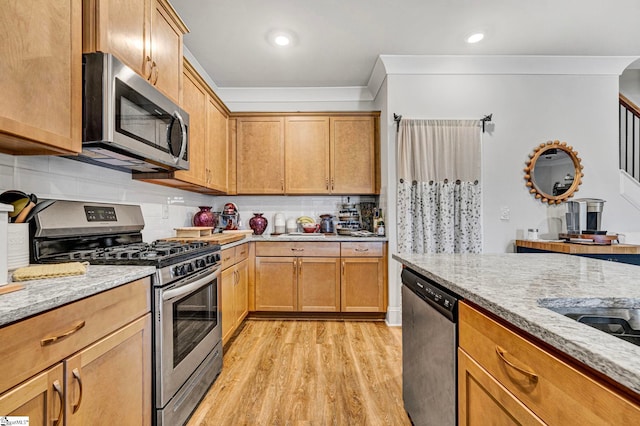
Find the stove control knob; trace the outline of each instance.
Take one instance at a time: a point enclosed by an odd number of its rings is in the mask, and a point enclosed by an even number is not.
[[[174,268],[174,275],[176,276],[180,276],[185,275],[184,265],[179,265],[175,267]]]
[[[215,262],[215,258],[214,255],[208,255],[206,258],[206,260],[207,264],[211,264]]]
[[[185,269],[187,273],[190,273],[194,271],[194,265],[193,267],[192,263],[188,263],[185,265]]]
[[[202,268],[206,266],[206,262],[204,258],[200,259],[197,259],[195,262],[196,268]]]

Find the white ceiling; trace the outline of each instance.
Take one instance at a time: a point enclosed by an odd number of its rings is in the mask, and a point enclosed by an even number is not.
[[[367,85],[378,55],[535,55],[640,56],[640,0],[328,0],[169,0],[191,31],[184,37],[185,45],[219,87],[346,87]],[[293,31],[298,39],[288,48],[278,48],[267,42],[267,33],[280,29]],[[475,45],[464,43],[465,36],[479,30],[486,32],[485,40]]]

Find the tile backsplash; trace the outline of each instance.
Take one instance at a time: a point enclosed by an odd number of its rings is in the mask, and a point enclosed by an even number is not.
[[[15,189],[35,194],[41,199],[64,199],[141,205],[146,227],[142,231],[145,242],[174,235],[174,228],[178,227],[191,226],[193,215],[199,210],[197,206],[213,206],[212,211],[221,211],[226,202],[235,202],[240,212],[242,228],[248,229],[248,222],[255,212],[263,213],[269,223],[266,233],[272,232],[274,214],[281,211],[286,218],[306,215],[318,219],[320,214],[328,213],[337,214],[340,209],[340,204],[347,202],[347,196],[210,196],[133,180],[129,174],[76,161],[62,157],[46,156],[15,156],[0,154],[0,192],[11,189]],[[378,197],[366,196],[351,196],[349,202],[375,201]]]

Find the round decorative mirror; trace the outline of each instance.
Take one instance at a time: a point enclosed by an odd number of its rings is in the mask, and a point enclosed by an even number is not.
[[[573,196],[581,183],[581,179],[584,175],[582,171],[583,167],[577,153],[565,142],[560,142],[556,140],[543,143],[536,147],[527,162],[527,166],[524,170],[529,192],[544,203],[559,204]]]

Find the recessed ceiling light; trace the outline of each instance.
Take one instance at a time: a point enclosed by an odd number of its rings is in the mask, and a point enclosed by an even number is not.
[[[279,35],[274,38],[274,41],[277,45],[282,46],[286,46],[290,44],[290,38],[285,35]]]
[[[480,42],[484,37],[484,33],[474,33],[466,38],[466,42],[470,44],[472,44]]]
[[[277,47],[282,47],[293,46],[296,42],[296,37],[294,33],[290,31],[286,30],[273,30],[268,32],[266,38],[269,43]]]

